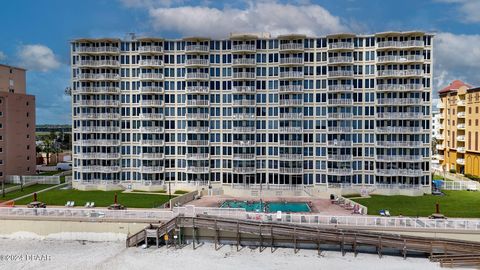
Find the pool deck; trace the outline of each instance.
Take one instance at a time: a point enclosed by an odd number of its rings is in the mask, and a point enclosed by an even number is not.
[[[278,202],[282,201],[289,202],[304,202],[308,203],[311,209],[311,213],[323,214],[328,215],[353,215],[351,210],[347,210],[335,204],[331,204],[330,200],[326,199],[320,199],[303,197],[274,197],[268,198],[269,197],[261,199],[267,202]],[[235,197],[223,195],[221,196],[205,196],[200,199],[189,202],[188,205],[193,205],[199,207],[220,207],[222,203],[226,200],[249,201],[259,201],[259,197]]]

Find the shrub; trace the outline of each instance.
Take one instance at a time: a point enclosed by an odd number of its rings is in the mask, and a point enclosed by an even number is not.
[[[472,180],[476,181],[480,181],[480,176],[478,176],[470,174],[465,174],[465,178],[466,177]]]
[[[448,171],[451,173],[456,173],[456,169],[453,169],[453,168]]]

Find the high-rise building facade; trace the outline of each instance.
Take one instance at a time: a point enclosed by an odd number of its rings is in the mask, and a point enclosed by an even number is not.
[[[0,64],[0,181],[4,181],[8,175],[26,175],[35,174],[36,170],[36,155],[35,132],[35,96],[26,94],[26,70],[21,68]]]
[[[159,38],[103,39],[76,39],[71,45],[74,180],[89,183],[145,182],[158,183],[165,181],[215,183],[230,185],[267,185],[271,186],[300,185],[356,186],[382,184],[401,184],[428,187],[430,183],[430,152],[431,130],[432,34],[420,32],[389,32],[370,35],[338,34],[315,38],[296,34],[272,37],[268,35],[234,34],[223,40],[195,37],[173,40]]]
[[[437,147],[438,153],[437,157],[445,170],[454,170],[458,173],[480,176],[480,88],[475,88],[459,80],[455,80],[451,84],[439,91],[441,99],[440,108],[440,120],[442,125],[440,134],[436,137],[438,142]]]

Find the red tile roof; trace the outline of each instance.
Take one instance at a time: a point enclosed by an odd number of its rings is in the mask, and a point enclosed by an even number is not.
[[[440,90],[439,93],[440,94],[446,93],[451,91],[455,91],[460,88],[460,87],[465,86],[468,88],[472,88],[472,86],[463,82],[464,81],[457,80],[455,80],[446,87]]]

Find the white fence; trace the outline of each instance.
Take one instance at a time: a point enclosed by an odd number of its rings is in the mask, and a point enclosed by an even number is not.
[[[441,189],[446,190],[454,190],[458,191],[463,190],[480,190],[480,183],[473,181],[443,181],[443,184],[441,185]]]
[[[31,183],[33,182],[39,184],[60,184],[60,176],[54,175],[56,176],[47,176],[31,175],[25,176],[11,175],[6,178],[8,183],[19,184],[23,183],[23,184],[27,183]]]
[[[40,218],[100,221],[107,219],[114,220],[130,220],[150,222],[168,220],[180,214],[187,216],[192,216],[201,214],[228,218],[232,218],[268,222],[276,222],[314,226],[327,226],[349,228],[347,227],[358,228],[391,229],[422,230],[435,231],[443,230],[446,231],[471,231],[480,232],[480,219],[458,219],[454,218],[445,220],[437,219],[402,217],[353,216],[340,216],[309,214],[293,214],[283,213],[279,215],[275,213],[261,213],[247,212],[243,209],[228,209],[187,206],[185,207],[175,207],[173,211],[167,210],[115,210],[99,209],[49,208],[41,209],[10,207],[0,208],[0,215],[4,220],[10,217],[18,219],[25,218]]]

